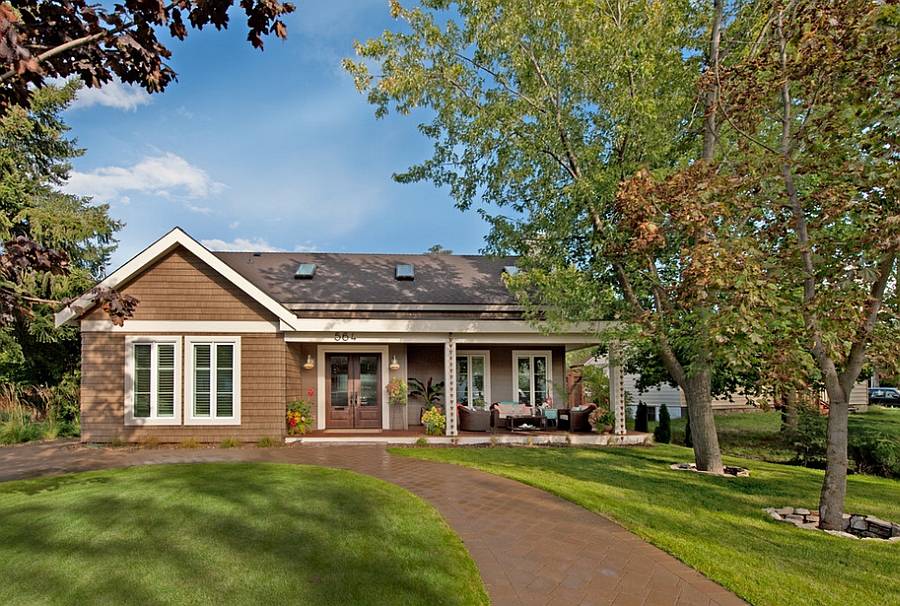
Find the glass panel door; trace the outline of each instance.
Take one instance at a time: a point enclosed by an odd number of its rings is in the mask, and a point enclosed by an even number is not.
[[[326,416],[328,428],[378,428],[382,427],[381,412],[381,356],[377,354],[341,354],[335,353],[326,355]]]

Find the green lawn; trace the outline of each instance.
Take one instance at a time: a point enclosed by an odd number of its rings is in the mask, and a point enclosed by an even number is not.
[[[582,449],[578,448],[401,449],[396,452],[409,456],[462,464],[515,479],[553,493],[613,519],[758,606],[805,605],[900,605],[900,544],[840,539],[820,532],[804,531],[771,520],[761,509],[768,506],[817,507],[822,478],[820,471],[726,457],[726,462],[751,468],[751,478],[723,478],[669,470],[669,463],[693,460],[691,449],[668,445],[649,448]],[[845,511],[875,515],[887,520],[900,521],[900,481],[859,475],[850,477]]]
[[[378,605],[489,604],[475,566],[459,539],[429,504],[396,486],[346,471],[290,465],[224,464],[150,466],[0,484],[0,605],[39,604],[119,605],[132,604],[225,604]]]

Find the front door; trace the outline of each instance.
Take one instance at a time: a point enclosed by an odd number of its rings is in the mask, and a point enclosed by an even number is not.
[[[326,392],[327,428],[380,428],[382,424],[381,401],[381,355],[374,353],[327,353],[326,358]]]

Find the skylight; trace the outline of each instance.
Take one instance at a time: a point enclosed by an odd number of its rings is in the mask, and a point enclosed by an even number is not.
[[[395,272],[395,280],[402,280],[411,281],[415,279],[415,274],[413,265],[409,264],[397,264]]]
[[[299,265],[299,266],[294,275],[294,279],[312,279],[315,273],[316,268],[316,264],[312,263],[303,263]]]

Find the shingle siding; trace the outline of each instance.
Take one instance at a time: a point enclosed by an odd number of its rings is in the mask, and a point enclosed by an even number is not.
[[[162,442],[180,442],[191,439],[201,442],[219,442],[229,437],[243,441],[256,441],[263,437],[282,437],[285,432],[284,414],[289,364],[293,363],[282,335],[277,333],[250,334],[235,332],[220,336],[241,336],[241,426],[174,425],[170,426],[126,426],[124,422],[126,337],[129,325],[127,320],[122,332],[82,332],[82,355],[81,418],[83,442],[108,442],[116,438],[132,443],[152,438]],[[140,300],[133,319],[144,321],[186,320],[191,321],[274,321],[273,315],[189,252],[177,248],[119,290]],[[184,374],[187,367],[183,360],[178,386],[181,393],[183,413],[189,403],[184,401]],[[98,308],[86,316],[85,320],[106,318]],[[179,338],[203,333],[178,333]],[[190,355],[186,346],[182,355]]]

